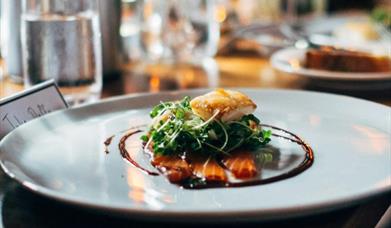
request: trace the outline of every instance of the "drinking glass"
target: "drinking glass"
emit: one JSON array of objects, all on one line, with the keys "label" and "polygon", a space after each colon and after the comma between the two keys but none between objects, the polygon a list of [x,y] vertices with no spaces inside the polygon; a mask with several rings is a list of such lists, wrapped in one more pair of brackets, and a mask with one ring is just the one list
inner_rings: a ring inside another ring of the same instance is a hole
[{"label": "drinking glass", "polygon": [[65,98],[71,105],[86,102],[93,101],[99,98],[102,85],[102,69],[101,38],[98,13],[98,0],[24,0],[22,5],[21,26],[22,49],[24,84],[28,87],[49,79],[54,79],[58,85]]},{"label": "drinking glass", "polygon": [[140,44],[144,60],[160,60],[176,62],[195,62],[214,55],[217,51],[217,47],[220,35],[219,28],[219,24],[215,17],[215,7],[216,5],[214,0],[168,0],[164,1],[158,0],[139,0],[140,32]]},{"label": "drinking glass", "polygon": [[0,22],[1,30],[1,52],[3,63],[4,71],[6,75],[12,82],[19,83],[23,83],[22,76],[22,65],[20,33],[20,24],[21,4],[22,0],[0,0],[1,12],[1,24]]}]

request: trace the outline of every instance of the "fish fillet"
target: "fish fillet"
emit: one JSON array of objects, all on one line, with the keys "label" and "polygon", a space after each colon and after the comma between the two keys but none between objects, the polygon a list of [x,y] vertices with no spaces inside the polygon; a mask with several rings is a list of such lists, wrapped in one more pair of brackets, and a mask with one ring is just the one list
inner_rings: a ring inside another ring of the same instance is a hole
[{"label": "fish fillet", "polygon": [[[246,115],[253,113],[256,108],[256,106],[252,100],[247,96],[237,91],[228,90],[220,89],[216,89],[216,90],[201,96],[195,97],[190,103],[192,109],[195,114],[199,116],[204,120],[207,120],[216,114],[216,118],[224,122],[229,121],[237,120]],[[215,113],[218,112],[218,114]]]},{"label": "fish fillet", "polygon": [[236,178],[241,179],[245,179],[254,177],[258,173],[254,159],[253,155],[251,152],[247,151],[237,151],[223,159],[223,163],[226,167]]},{"label": "fish fillet", "polygon": [[206,179],[207,181],[216,182],[223,182],[227,181],[227,177],[225,173],[225,170],[216,162],[214,158],[210,157],[198,157],[196,158],[191,160],[190,165],[193,171],[193,174],[198,177]]},{"label": "fish fillet", "polygon": [[153,166],[154,166],[158,169],[165,175],[166,175],[170,182],[179,182],[184,180],[192,175],[191,169],[188,163],[184,160],[177,156],[173,156],[157,155],[158,156],[154,156],[151,162]]}]

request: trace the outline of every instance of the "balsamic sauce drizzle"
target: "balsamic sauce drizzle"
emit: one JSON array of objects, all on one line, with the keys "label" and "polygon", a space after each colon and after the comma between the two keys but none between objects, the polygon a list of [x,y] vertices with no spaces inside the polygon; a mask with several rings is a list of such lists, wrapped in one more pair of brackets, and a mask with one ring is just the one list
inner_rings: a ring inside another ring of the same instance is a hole
[{"label": "balsamic sauce drizzle", "polygon": [[[108,150],[108,146],[111,144],[113,139],[116,135],[115,134],[107,138],[104,142],[105,148],[104,152],[107,154],[109,154],[110,151]],[[120,131],[120,133],[129,132],[129,131],[134,129],[136,130],[140,130],[148,125],[144,124],[142,125],[134,126],[125,130]]]},{"label": "balsamic sauce drizzle", "polygon": [[139,165],[135,160],[131,157],[126,149],[126,140],[130,137],[138,133],[142,132],[143,131],[139,129],[126,134],[121,138],[118,146],[122,157],[125,159],[135,167],[149,175],[156,176],[160,175],[159,174],[159,173],[148,170]]},{"label": "balsamic sauce drizzle", "polygon": [[111,136],[104,141],[105,149],[105,153],[108,154],[109,152],[108,147],[111,143],[115,135],[113,135]]},{"label": "balsamic sauce drizzle", "polygon": [[[305,152],[305,157],[299,165],[293,169],[285,173],[267,178],[261,179],[250,180],[239,182],[209,182],[201,184],[194,184],[193,181],[197,181],[197,178],[192,178],[180,183],[175,183],[181,187],[187,189],[200,189],[211,188],[234,187],[241,187],[257,185],[261,185],[289,178],[297,175],[309,168],[314,162],[314,157],[312,148],[299,137],[295,134],[284,129],[274,126],[266,124],[261,124],[262,127],[270,128],[275,130],[280,131],[293,137],[292,138],[274,133],[272,133],[273,136],[282,138],[288,140],[301,146]],[[130,137],[138,133],[142,132],[141,128],[126,134],[121,138],[118,146],[122,157],[125,159],[135,167],[149,175],[156,176],[161,175],[157,172],[151,171],[146,169],[141,166],[131,157],[126,149],[126,140]],[[104,141],[107,147],[111,142],[113,136]]]}]

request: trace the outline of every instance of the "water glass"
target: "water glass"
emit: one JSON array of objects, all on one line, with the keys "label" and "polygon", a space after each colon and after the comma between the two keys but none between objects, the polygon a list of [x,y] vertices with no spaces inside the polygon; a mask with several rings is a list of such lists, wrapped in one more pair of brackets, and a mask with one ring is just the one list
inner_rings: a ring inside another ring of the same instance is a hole
[{"label": "water glass", "polygon": [[102,84],[102,68],[101,39],[98,12],[98,0],[24,0],[22,5],[21,28],[22,50],[24,83],[26,87],[42,82],[49,79],[54,79],[58,85],[66,100],[71,104],[78,104],[82,102],[91,101],[98,99],[100,95]]}]

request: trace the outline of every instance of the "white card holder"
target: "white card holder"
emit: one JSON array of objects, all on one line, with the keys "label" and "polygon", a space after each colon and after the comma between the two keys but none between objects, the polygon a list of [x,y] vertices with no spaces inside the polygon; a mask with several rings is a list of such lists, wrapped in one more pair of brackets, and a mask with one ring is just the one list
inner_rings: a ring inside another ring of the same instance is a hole
[{"label": "white card holder", "polygon": [[49,80],[6,98],[0,99],[0,139],[11,131],[30,120],[40,117],[53,111],[67,108],[68,106],[57,86],[53,80]]}]

